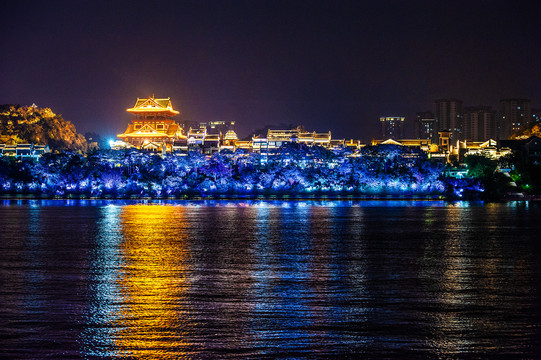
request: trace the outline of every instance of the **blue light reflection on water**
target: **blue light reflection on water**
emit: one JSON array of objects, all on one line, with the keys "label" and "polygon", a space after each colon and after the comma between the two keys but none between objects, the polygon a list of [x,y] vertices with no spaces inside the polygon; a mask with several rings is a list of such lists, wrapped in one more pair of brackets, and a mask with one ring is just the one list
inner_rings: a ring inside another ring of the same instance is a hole
[{"label": "blue light reflection on water", "polygon": [[[536,280],[540,277],[538,248],[532,236],[540,231],[538,205],[511,204],[447,203],[436,201],[245,201],[211,200],[180,202],[170,201],[77,201],[39,200],[0,203],[1,223],[8,233],[0,259],[2,279],[21,274],[8,291],[0,290],[4,318],[9,320],[2,330],[9,340],[0,340],[0,345],[21,359],[69,354],[74,356],[146,358],[151,354],[161,358],[317,357],[349,355],[390,357],[399,354],[442,356],[477,356],[501,354],[531,357],[538,348],[540,308]],[[17,346],[31,340],[36,344],[26,352],[17,351]],[[40,329],[30,335],[25,322]],[[14,313],[24,322],[14,322]],[[158,247],[148,252],[146,245]]]},{"label": "blue light reflection on water", "polygon": [[87,316],[87,325],[82,334],[83,353],[93,356],[108,357],[116,356],[118,352],[115,348],[114,339],[119,329],[111,325],[118,322],[121,306],[126,299],[123,299],[119,285],[123,260],[120,245],[123,240],[120,218],[121,206],[110,205],[99,207],[100,215],[97,222],[98,230],[95,240],[95,245],[89,255],[90,259],[88,274],[88,295],[91,300],[88,305]]},{"label": "blue light reflection on water", "polygon": [[[314,207],[434,207],[445,206],[466,207],[483,205],[482,201],[464,201],[448,202],[441,200],[334,200],[234,200],[123,200],[108,200],[104,199],[78,200],[72,199],[68,200],[56,199],[20,199],[16,200],[10,199],[4,199],[0,201],[1,206],[57,207],[104,206],[110,205],[117,206],[136,205],[140,204],[149,205],[163,205],[197,207],[276,207],[291,208]],[[510,204],[520,205],[524,205],[524,202],[510,202]]]}]

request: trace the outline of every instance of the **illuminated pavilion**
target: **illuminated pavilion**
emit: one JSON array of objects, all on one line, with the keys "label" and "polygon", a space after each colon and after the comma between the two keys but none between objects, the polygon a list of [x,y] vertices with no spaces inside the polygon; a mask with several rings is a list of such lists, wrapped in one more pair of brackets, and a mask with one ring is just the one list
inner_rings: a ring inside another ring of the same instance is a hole
[{"label": "illuminated pavilion", "polygon": [[186,141],[187,137],[183,134],[183,130],[180,124],[176,123],[172,118],[180,112],[173,109],[170,98],[157,99],[153,96],[146,98],[138,98],[134,107],[126,109],[128,112],[134,115],[131,125],[130,123],[125,132],[117,135],[120,139],[134,147],[141,149],[171,151],[174,142],[181,140]]}]

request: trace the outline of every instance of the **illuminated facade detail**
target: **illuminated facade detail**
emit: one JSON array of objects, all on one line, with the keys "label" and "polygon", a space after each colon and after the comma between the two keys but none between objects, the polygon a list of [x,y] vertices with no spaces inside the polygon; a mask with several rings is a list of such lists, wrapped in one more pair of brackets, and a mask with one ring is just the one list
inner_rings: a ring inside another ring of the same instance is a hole
[{"label": "illuminated facade detail", "polygon": [[344,141],[344,146],[351,149],[358,149],[362,147],[361,141],[359,140],[349,139],[351,140],[348,140]]},{"label": "illuminated facade detail", "polygon": [[235,143],[235,148],[240,149],[246,150],[247,151],[251,151],[253,147],[252,141],[246,140],[237,140]]},{"label": "illuminated facade detail", "polygon": [[175,141],[186,140],[186,136],[183,134],[182,127],[172,119],[180,113],[173,109],[170,98],[157,99],[153,96],[148,98],[138,98],[134,107],[127,109],[128,112],[134,115],[132,122],[123,134],[117,135],[120,139],[134,147],[140,149],[160,150],[171,152]]},{"label": "illuminated facade detail", "polygon": [[298,143],[310,146],[317,145],[327,148],[335,146],[339,146],[345,142],[343,139],[339,140],[331,140],[331,132],[321,133],[303,131],[300,127],[294,129],[278,130],[274,130],[268,129],[266,137],[253,136],[252,141],[252,151],[257,152],[265,152],[277,149],[288,143]]},{"label": "illuminated facade detail", "polygon": [[402,146],[414,149],[418,149],[422,150],[426,152],[438,152],[437,146],[433,145],[432,141],[429,139],[387,139],[385,140],[372,140],[372,146],[381,145],[379,144],[388,145],[395,145]]},{"label": "illuminated facade detail", "polygon": [[11,145],[7,144],[0,144],[0,156],[9,156],[17,158],[31,158],[36,160],[42,155],[50,152],[48,145],[22,144]]},{"label": "illuminated facade detail", "polygon": [[187,138],[188,146],[192,147],[200,145],[202,146],[204,144],[205,138],[207,135],[207,130],[205,126],[202,127],[193,129],[194,128],[190,128],[188,132]]},{"label": "illuminated facade detail", "polygon": [[404,137],[404,123],[405,117],[380,117],[381,126],[382,130],[382,137],[386,139],[399,139]]},{"label": "illuminated facade detail", "polygon": [[451,152],[452,148],[451,142],[452,136],[452,131],[440,131],[439,133],[438,131],[439,139],[439,151],[447,154]]},{"label": "illuminated facade detail", "polygon": [[235,143],[238,139],[238,137],[235,131],[233,130],[228,130],[225,134],[223,138],[223,143],[226,145],[234,145]]},{"label": "illuminated facade detail", "polygon": [[236,143],[238,142],[238,137],[235,131],[233,130],[228,130],[223,137],[222,141],[221,142],[220,151],[223,150],[229,150],[233,152],[234,152],[236,147]]}]

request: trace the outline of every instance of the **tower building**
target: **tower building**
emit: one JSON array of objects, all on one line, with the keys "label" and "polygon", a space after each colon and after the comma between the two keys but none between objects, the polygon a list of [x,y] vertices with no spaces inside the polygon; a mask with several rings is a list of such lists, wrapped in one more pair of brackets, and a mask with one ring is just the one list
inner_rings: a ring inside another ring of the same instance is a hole
[{"label": "tower building", "polygon": [[436,127],[435,132],[446,131],[450,131],[452,141],[463,140],[463,118],[462,101],[457,99],[437,99],[435,102],[435,117]]},{"label": "tower building", "polygon": [[490,106],[478,106],[474,107],[468,107],[464,108],[464,137],[466,140],[477,141],[485,141],[497,138],[496,113]]},{"label": "tower building", "polygon": [[498,139],[507,139],[522,128],[528,126],[532,121],[532,117],[531,100],[527,99],[513,98],[505,99],[500,100],[501,110],[499,118],[498,133]]},{"label": "tower building", "polygon": [[429,111],[424,111],[426,112],[421,112],[417,113],[416,124],[415,122],[416,135],[418,139],[431,140],[435,143],[437,138],[435,136],[436,132],[435,125],[435,118],[433,113]]},{"label": "tower building", "polygon": [[382,130],[382,139],[400,139],[404,138],[404,117],[380,117],[381,126]]},{"label": "tower building", "polygon": [[170,98],[157,99],[154,96],[146,98],[138,98],[133,108],[128,108],[127,112],[133,114],[132,122],[127,127],[126,131],[122,134],[116,135],[121,139],[132,146],[141,149],[172,151],[173,141],[187,138],[183,133],[181,126],[173,120],[173,117],[179,114],[179,111],[173,109]]}]

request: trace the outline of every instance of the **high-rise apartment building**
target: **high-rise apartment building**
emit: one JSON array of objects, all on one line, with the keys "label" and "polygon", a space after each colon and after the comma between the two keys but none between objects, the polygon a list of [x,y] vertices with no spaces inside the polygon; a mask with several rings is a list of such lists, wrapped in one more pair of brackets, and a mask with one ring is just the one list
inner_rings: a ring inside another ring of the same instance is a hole
[{"label": "high-rise apartment building", "polygon": [[416,137],[419,139],[423,139],[432,140],[434,144],[437,142],[437,138],[435,136],[436,132],[435,125],[435,117],[433,113],[429,111],[424,111],[426,112],[421,112],[417,113],[416,121],[415,126]]},{"label": "high-rise apartment building", "polygon": [[532,109],[532,124],[537,124],[541,123],[541,109]]},{"label": "high-rise apartment building", "polygon": [[404,139],[404,123],[405,117],[380,117],[381,126],[382,130],[382,139]]},{"label": "high-rise apartment building", "polygon": [[499,115],[498,136],[499,139],[507,139],[522,128],[528,126],[532,121],[532,117],[531,100],[527,99],[513,98],[500,100],[501,110]]},{"label": "high-rise apartment building", "polygon": [[451,140],[455,141],[458,140],[463,140],[462,128],[463,126],[463,113],[462,106],[463,102],[461,100],[453,99],[437,99],[435,102],[435,117],[436,125],[435,132],[445,131],[449,130],[451,133]]},{"label": "high-rise apartment building", "polygon": [[497,139],[496,112],[489,106],[476,106],[474,107],[464,107],[464,122],[463,129],[464,139],[474,141],[486,141],[490,139]]}]

